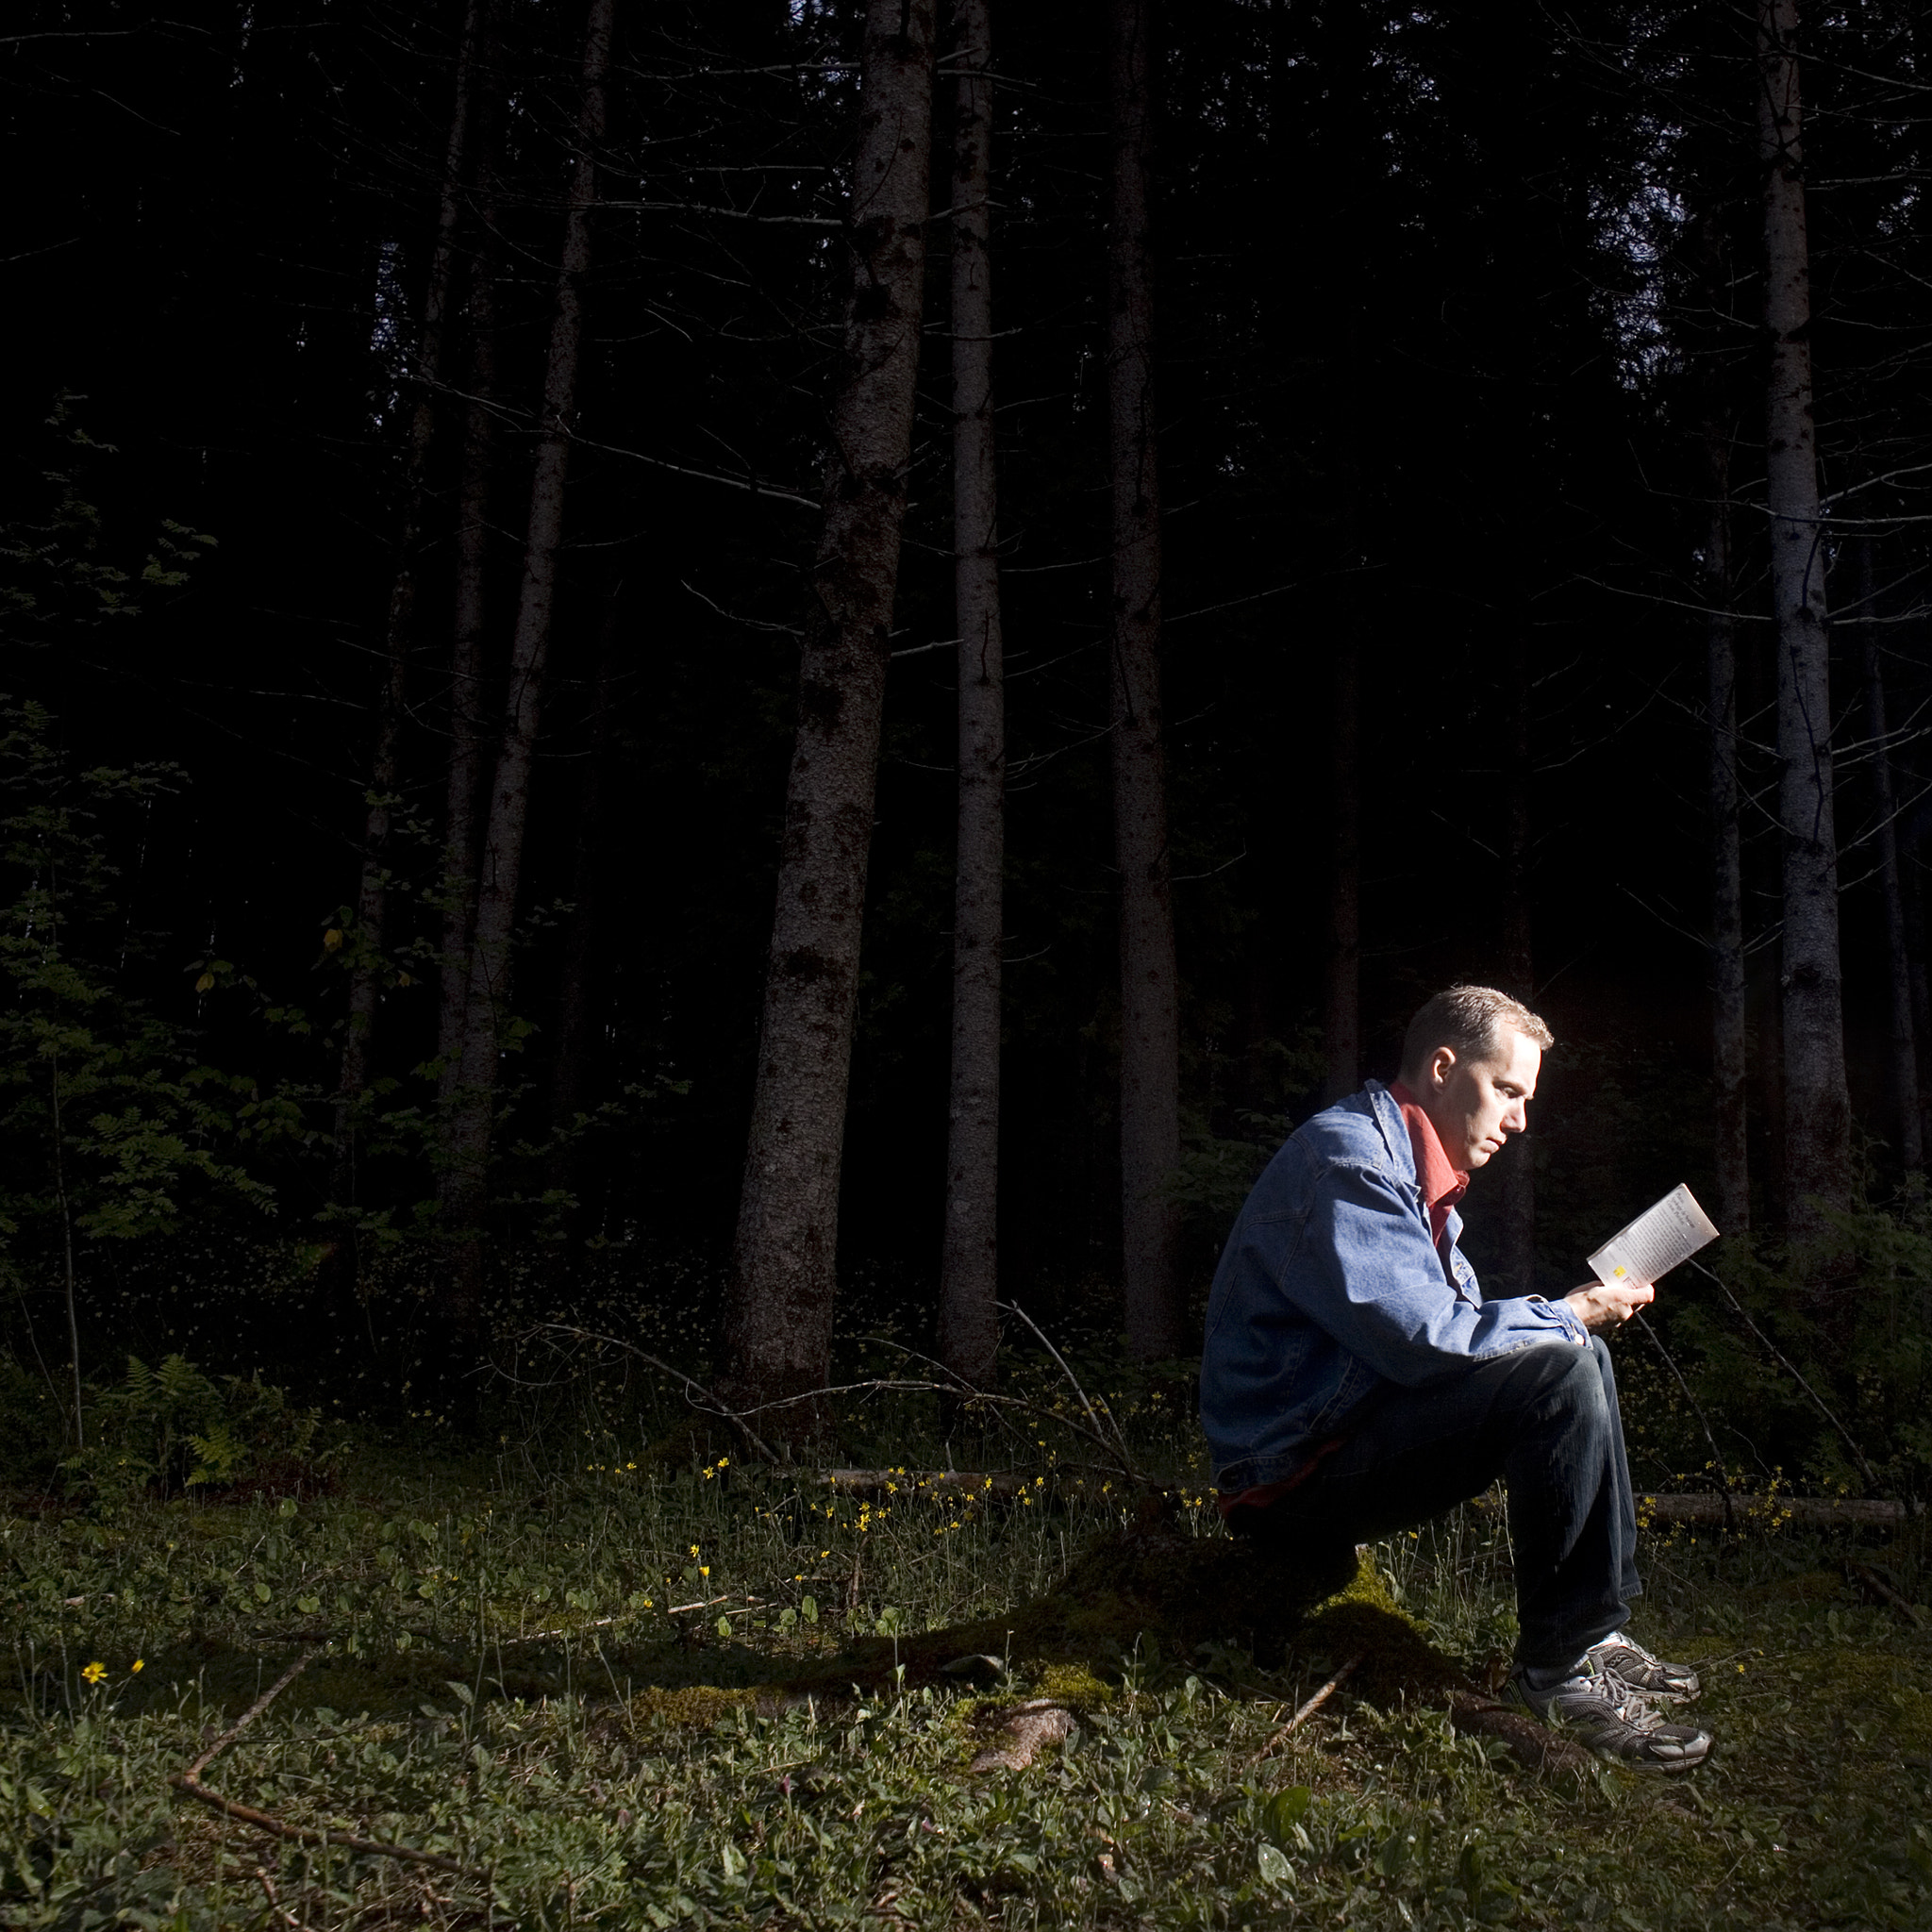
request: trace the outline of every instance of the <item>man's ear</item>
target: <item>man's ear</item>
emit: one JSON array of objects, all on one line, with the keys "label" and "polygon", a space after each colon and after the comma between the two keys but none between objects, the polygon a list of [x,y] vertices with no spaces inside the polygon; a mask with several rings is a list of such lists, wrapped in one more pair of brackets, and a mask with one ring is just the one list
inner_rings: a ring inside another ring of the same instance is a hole
[{"label": "man's ear", "polygon": [[1457,1056],[1453,1048],[1445,1045],[1438,1048],[1431,1056],[1427,1067],[1427,1075],[1432,1085],[1444,1086],[1457,1062]]}]

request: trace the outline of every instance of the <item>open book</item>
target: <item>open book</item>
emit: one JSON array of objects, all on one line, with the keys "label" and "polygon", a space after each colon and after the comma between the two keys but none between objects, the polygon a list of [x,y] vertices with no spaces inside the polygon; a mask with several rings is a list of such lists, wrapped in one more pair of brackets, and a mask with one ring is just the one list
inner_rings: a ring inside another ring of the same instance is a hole
[{"label": "open book", "polygon": [[1720,1235],[1687,1187],[1681,1184],[1587,1257],[1599,1279],[1607,1285],[1624,1283],[1652,1285]]}]

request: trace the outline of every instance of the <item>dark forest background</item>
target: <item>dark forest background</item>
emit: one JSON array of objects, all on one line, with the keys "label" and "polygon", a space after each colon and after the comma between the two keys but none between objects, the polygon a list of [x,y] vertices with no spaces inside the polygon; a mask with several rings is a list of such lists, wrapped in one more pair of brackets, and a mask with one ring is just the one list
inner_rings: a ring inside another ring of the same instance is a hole
[{"label": "dark forest background", "polygon": [[[582,0],[30,6],[0,43],[10,125],[5,685],[10,1067],[4,1093],[11,1345],[62,1383],[69,1287],[87,1375],[114,1374],[126,1348],[394,1398],[452,1325],[465,1331],[465,1245],[499,1341],[522,1319],[605,1317],[710,1347],[732,1266],[829,423],[848,355],[849,220],[866,57],[864,8],[818,1],[613,8],[602,133],[585,134]],[[1916,1227],[1925,800],[1932,23],[1905,0],[1809,10],[1798,42],[1851,1172],[1831,1204],[1858,1263],[1790,1264],[1776,608],[1766,484],[1764,22],[1780,8],[1208,1],[1155,19],[1148,179],[1162,508],[1159,673],[1179,1008],[1178,1289],[1199,1307],[1220,1241],[1266,1154],[1360,1075],[1390,1077],[1407,1016],[1459,978],[1509,986],[1547,1015],[1557,1041],[1522,1147],[1469,1200],[1472,1256],[1492,1282],[1561,1291],[1584,1255],[1678,1180],[1713,1205],[1713,988],[1742,960],[1751,1279],[1845,1374],[1856,1344],[1832,1309],[1785,1283],[1868,1284],[1874,1211]],[[991,214],[1000,577],[1006,643],[1005,926],[997,1279],[1047,1324],[1118,1331],[1124,1261],[1110,679],[1109,40],[1132,8],[1000,8],[993,0]],[[839,1317],[932,1334],[941,1260],[953,981],[956,705],[946,144],[958,57],[941,13],[922,344],[870,849],[838,1227]],[[459,1109],[438,1074],[449,952],[446,798],[465,696],[452,673],[462,530],[480,531],[482,738],[493,748],[544,441],[568,440],[554,610],[515,913],[514,986],[498,1019],[500,1115],[482,1181],[451,1183]],[[560,429],[543,406],[574,185],[593,157],[576,387]],[[1712,757],[1730,754],[1741,789],[1742,931],[1712,927]],[[1338,903],[1359,908],[1352,1043],[1338,1019]],[[1737,738],[1713,720],[1714,635],[1736,649]],[[371,1001],[365,1068],[344,1088],[357,974]],[[448,301],[433,370],[423,331],[441,233]]]}]

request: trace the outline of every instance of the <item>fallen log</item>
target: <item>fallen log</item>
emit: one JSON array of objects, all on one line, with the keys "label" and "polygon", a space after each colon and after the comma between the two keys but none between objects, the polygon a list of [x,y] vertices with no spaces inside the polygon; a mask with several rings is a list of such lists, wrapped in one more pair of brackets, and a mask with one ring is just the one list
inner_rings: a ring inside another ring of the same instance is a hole
[{"label": "fallen log", "polygon": [[[1892,1524],[1907,1520],[1905,1506],[1891,1499],[1781,1495],[1758,1497],[1734,1494],[1728,1498],[1733,1519],[1741,1525],[1778,1526],[1788,1523],[1811,1527],[1838,1524]],[[1725,1519],[1725,1497],[1711,1491],[1640,1495],[1635,1498],[1639,1522],[1694,1524],[1722,1524]]]}]

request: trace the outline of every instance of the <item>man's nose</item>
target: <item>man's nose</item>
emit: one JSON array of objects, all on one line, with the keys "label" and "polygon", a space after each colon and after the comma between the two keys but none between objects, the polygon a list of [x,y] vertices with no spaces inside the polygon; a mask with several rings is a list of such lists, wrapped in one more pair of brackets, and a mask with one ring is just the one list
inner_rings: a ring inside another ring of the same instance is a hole
[{"label": "man's nose", "polygon": [[1526,1129],[1526,1101],[1517,1098],[1510,1103],[1501,1123],[1507,1133],[1521,1133]]}]

